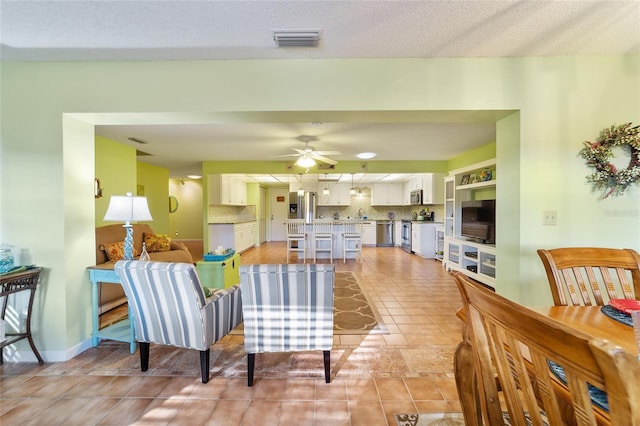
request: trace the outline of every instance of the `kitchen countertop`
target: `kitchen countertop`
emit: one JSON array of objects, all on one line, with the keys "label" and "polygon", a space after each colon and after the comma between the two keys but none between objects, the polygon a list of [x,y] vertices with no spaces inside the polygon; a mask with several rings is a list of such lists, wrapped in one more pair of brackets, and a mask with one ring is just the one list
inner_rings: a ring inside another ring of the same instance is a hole
[{"label": "kitchen countertop", "polygon": [[210,222],[207,224],[212,225],[230,225],[239,224],[256,222],[258,220],[256,219],[248,219],[250,220],[245,220],[226,222]]}]

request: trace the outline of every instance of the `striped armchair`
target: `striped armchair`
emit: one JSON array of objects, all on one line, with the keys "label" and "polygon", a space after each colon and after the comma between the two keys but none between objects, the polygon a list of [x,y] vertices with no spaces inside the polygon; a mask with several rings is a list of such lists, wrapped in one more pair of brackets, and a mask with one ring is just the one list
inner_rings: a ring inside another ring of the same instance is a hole
[{"label": "striped armchair", "polygon": [[242,313],[240,293],[237,285],[227,289],[214,292],[210,297],[206,298],[198,276],[193,265],[186,263],[153,262],[141,261],[118,261],[115,265],[115,270],[119,277],[127,297],[133,318],[136,339],[139,343],[140,351],[141,371],[147,371],[148,367],[150,343],[200,350],[202,383],[207,383],[209,379],[210,346],[227,334],[242,321]]},{"label": "striped armchair", "polygon": [[326,382],[330,383],[330,351],[333,343],[334,287],[335,271],[333,265],[321,264],[269,264],[240,266],[240,273],[245,345],[248,367],[248,386],[252,386],[256,353],[323,350],[325,377]]}]

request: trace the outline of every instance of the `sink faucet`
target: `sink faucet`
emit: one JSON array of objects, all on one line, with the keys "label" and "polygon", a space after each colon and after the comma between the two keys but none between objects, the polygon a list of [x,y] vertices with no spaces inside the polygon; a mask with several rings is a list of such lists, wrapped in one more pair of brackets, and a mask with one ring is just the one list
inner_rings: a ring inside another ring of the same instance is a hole
[{"label": "sink faucet", "polygon": [[360,218],[362,218],[364,214],[364,211],[361,207],[358,211],[358,218],[362,219]]}]

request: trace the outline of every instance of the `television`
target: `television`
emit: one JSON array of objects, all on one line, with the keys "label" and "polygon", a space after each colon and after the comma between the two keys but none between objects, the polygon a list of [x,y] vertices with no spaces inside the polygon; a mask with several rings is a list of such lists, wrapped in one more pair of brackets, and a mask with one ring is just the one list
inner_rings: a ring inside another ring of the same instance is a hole
[{"label": "television", "polygon": [[479,241],[485,244],[495,244],[495,199],[483,200],[463,201],[461,207],[462,207],[461,216],[461,236]]}]

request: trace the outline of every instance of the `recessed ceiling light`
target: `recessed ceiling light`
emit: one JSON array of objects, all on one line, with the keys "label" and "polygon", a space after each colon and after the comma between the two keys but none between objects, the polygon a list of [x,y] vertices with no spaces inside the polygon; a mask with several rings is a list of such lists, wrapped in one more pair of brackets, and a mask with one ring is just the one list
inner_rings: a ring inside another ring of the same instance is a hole
[{"label": "recessed ceiling light", "polygon": [[202,176],[200,175],[188,175],[187,177],[191,179],[201,179]]},{"label": "recessed ceiling light", "polygon": [[362,159],[370,159],[376,157],[377,154],[372,152],[363,152],[355,155],[359,158]]}]

